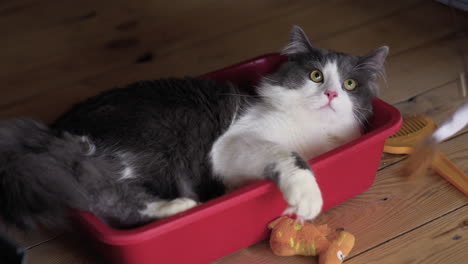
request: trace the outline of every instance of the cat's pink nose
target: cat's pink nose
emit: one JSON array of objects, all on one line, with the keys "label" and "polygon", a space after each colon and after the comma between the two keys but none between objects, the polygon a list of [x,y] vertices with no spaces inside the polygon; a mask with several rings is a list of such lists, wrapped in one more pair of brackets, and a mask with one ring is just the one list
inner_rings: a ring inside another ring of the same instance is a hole
[{"label": "cat's pink nose", "polygon": [[334,91],[325,90],[327,91],[324,92],[327,97],[328,97],[329,101],[331,101],[336,97],[338,96],[338,93]]}]

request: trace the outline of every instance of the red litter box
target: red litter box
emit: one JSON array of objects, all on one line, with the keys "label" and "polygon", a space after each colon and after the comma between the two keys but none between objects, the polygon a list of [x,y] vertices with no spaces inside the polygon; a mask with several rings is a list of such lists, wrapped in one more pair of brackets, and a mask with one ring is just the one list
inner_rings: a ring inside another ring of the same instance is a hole
[{"label": "red litter box", "polygon": [[[77,219],[91,237],[96,241],[102,252],[112,264],[147,264],[160,263],[183,264],[208,263],[266,238],[268,234],[267,223],[281,215],[287,204],[274,183],[269,180],[263,180],[176,215],[130,230],[120,230],[109,227],[91,213],[82,211],[77,212]],[[377,98],[373,102],[374,112],[370,131],[357,139],[321,155],[309,161],[322,191],[324,202],[323,210],[326,210],[355,196],[368,189],[373,183],[381,156],[385,140],[399,129],[402,121],[400,113],[397,109]],[[260,77],[273,71],[285,60],[284,56],[277,54],[269,54],[201,76],[203,78],[226,80],[250,87],[256,83]]]}]

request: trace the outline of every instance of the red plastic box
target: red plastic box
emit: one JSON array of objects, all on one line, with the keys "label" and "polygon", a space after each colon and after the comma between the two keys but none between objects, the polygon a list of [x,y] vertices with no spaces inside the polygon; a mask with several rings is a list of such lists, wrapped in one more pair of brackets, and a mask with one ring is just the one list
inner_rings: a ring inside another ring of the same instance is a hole
[{"label": "red plastic box", "polygon": [[[207,263],[246,247],[266,238],[268,234],[267,223],[280,215],[286,207],[286,203],[274,183],[268,180],[263,180],[171,217],[131,230],[119,230],[108,227],[93,214],[86,212],[78,212],[78,219],[90,236],[96,240],[102,252],[113,264],[147,264],[159,263],[184,264]],[[370,131],[359,138],[340,147],[323,154],[309,161],[314,171],[324,198],[324,211],[368,189],[373,183],[381,156],[385,139],[395,133],[401,125],[401,116],[398,109],[378,99],[373,100],[374,112]],[[286,58],[276,53],[259,57],[200,77],[221,80],[229,80],[237,84],[254,85],[260,77],[275,70]]]}]

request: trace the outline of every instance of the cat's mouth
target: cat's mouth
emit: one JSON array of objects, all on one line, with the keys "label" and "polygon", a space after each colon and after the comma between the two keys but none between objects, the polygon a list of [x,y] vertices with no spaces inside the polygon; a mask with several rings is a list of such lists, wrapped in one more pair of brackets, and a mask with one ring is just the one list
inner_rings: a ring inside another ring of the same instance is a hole
[{"label": "cat's mouth", "polygon": [[335,112],[336,112],[336,111],[331,104],[331,102],[328,102],[327,104],[319,108],[320,109],[330,109]]}]

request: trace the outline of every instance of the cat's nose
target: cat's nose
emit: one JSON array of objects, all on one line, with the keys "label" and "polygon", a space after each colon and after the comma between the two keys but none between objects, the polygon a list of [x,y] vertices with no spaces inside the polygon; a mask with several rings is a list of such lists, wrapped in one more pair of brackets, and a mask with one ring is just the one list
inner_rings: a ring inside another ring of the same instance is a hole
[{"label": "cat's nose", "polygon": [[331,101],[336,97],[338,96],[338,93],[334,91],[325,90],[327,91],[324,92],[327,97],[328,97],[329,101]]}]

